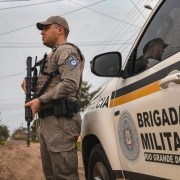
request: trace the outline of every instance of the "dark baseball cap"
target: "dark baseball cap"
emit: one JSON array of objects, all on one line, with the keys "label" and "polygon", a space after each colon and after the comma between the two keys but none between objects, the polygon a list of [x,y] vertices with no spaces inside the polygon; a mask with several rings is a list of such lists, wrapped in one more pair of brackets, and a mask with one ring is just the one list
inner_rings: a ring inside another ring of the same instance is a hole
[{"label": "dark baseball cap", "polygon": [[147,50],[154,46],[154,45],[158,43],[161,44],[162,44],[163,48],[164,49],[170,45],[168,44],[167,44],[160,38],[156,38],[151,40],[144,46],[143,50],[143,54],[147,52]]},{"label": "dark baseball cap", "polygon": [[67,30],[68,30],[69,33],[69,27],[67,22],[63,17],[57,16],[51,16],[51,17],[46,20],[47,21],[42,22],[38,22],[36,25],[39,30],[43,30],[43,27],[46,26],[53,24],[57,24],[62,26]]}]

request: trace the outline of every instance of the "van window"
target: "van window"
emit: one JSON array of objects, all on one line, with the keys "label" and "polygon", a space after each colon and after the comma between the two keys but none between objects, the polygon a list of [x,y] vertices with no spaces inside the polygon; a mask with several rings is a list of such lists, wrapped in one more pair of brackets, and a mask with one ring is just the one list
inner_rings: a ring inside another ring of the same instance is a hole
[{"label": "van window", "polygon": [[162,5],[160,9],[151,22],[139,44],[137,48],[136,55],[136,59],[134,65],[134,73],[138,73],[143,71],[166,59],[171,56],[179,52],[180,50],[180,1],[178,0],[173,0],[169,1],[165,1],[163,5]]}]

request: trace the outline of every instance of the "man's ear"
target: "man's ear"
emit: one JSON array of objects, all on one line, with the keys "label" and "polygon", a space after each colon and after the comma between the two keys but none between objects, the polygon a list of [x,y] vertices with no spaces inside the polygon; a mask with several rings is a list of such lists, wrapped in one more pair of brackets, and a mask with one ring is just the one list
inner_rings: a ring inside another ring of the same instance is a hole
[{"label": "man's ear", "polygon": [[58,29],[58,34],[60,35],[64,33],[64,28],[61,26],[59,26]]},{"label": "man's ear", "polygon": [[155,44],[152,48],[153,52],[154,51],[158,49],[158,44]]}]

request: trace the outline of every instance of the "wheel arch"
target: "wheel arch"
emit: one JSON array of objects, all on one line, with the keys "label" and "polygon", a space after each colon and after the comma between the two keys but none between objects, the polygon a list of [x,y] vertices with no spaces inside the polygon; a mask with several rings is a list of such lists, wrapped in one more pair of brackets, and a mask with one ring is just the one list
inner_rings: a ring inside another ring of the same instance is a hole
[{"label": "wheel arch", "polygon": [[88,179],[88,166],[90,154],[93,147],[98,144],[101,144],[97,136],[96,136],[92,134],[90,134],[83,138],[82,145],[82,152],[83,160],[85,175],[86,179]]}]

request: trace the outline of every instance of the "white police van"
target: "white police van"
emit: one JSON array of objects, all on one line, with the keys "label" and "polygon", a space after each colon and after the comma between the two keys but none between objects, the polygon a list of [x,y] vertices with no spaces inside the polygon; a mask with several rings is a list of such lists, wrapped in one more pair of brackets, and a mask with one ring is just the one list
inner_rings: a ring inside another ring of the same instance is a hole
[{"label": "white police van", "polygon": [[86,179],[89,180],[118,180],[122,179],[139,180],[163,180],[167,179],[180,180],[180,0],[161,0],[155,8],[139,35],[129,54],[129,55],[123,67],[120,52],[110,52],[99,55],[94,58],[91,63],[91,70],[96,75],[104,77],[115,77],[112,81],[92,99],[84,114],[81,133],[82,139],[82,153]]}]

